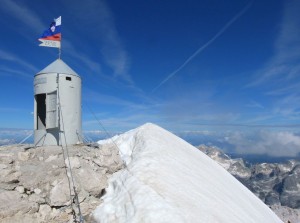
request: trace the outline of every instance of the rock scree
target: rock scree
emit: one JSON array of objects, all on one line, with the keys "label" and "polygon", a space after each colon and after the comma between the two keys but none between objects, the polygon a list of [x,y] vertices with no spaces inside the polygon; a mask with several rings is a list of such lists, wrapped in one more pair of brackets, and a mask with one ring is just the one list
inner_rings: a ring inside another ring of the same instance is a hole
[{"label": "rock scree", "polygon": [[[81,145],[68,146],[69,161],[65,158],[62,147],[58,146],[46,146],[33,148],[28,145],[12,145],[0,147],[0,223],[6,223],[10,222],[14,223],[29,222],[33,223],[38,222],[51,222],[56,223],[69,222],[73,222],[71,199],[67,171],[70,164],[81,210],[85,222],[93,222],[91,213],[101,202],[100,197],[104,194],[108,179],[111,175],[124,167],[117,148],[112,144],[106,144],[98,147],[93,147]],[[73,187],[71,181],[71,189]]]}]

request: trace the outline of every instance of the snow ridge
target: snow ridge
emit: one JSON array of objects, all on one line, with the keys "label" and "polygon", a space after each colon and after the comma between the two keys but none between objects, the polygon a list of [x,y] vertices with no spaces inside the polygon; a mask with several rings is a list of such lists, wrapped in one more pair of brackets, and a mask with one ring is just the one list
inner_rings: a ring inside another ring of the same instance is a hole
[{"label": "snow ridge", "polygon": [[109,222],[179,222],[231,222],[245,222],[249,223],[266,222],[275,223],[281,221],[271,210],[225,170],[207,156],[183,140],[167,131],[153,124],[149,123],[114,138],[114,142],[119,146],[121,156],[128,167],[113,175],[109,182],[107,193],[103,198],[103,203],[94,211],[94,216],[97,221],[102,223]]}]

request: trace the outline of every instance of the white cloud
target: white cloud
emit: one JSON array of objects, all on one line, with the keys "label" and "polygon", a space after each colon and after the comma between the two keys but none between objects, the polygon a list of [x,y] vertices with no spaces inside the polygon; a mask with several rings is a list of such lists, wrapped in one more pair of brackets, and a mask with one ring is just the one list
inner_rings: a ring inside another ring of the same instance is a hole
[{"label": "white cloud", "polygon": [[8,139],[0,139],[0,145],[5,145],[13,143],[12,142],[12,140]]},{"label": "white cloud", "polygon": [[0,75],[3,76],[12,76],[10,75],[17,76],[15,75],[21,76],[32,79],[32,73],[25,72],[21,70],[12,69],[12,68],[4,66],[5,65],[0,65]]},{"label": "white cloud", "polygon": [[212,135],[216,135],[216,132],[215,131],[201,130],[189,131],[191,130],[187,130],[180,132],[183,134],[201,135],[205,135],[209,136]]},{"label": "white cloud", "polygon": [[279,96],[288,94],[290,92],[297,92],[300,87],[300,82],[296,83],[291,83],[288,85],[284,86],[280,88],[275,89],[268,92],[265,94],[272,96]]},{"label": "white cloud", "polygon": [[9,136],[16,135],[24,135],[26,136],[32,134],[33,131],[32,130],[22,129],[9,129],[1,128],[0,131],[0,135],[3,135],[1,136],[6,135],[6,136],[9,135]]},{"label": "white cloud", "polygon": [[274,109],[274,113],[277,114],[288,117],[290,119],[299,119],[300,111],[299,107],[300,95],[295,94],[291,94],[277,101],[276,106]]},{"label": "white cloud", "polygon": [[142,103],[134,102],[131,100],[126,100],[119,96],[109,95],[102,93],[97,92],[92,90],[87,89],[87,93],[86,98],[87,101],[91,101],[96,102],[103,105],[114,105],[120,107],[122,110],[126,108],[126,110],[130,109],[141,110],[147,109],[152,106],[151,104],[147,103]]},{"label": "white cloud", "polygon": [[247,105],[246,103],[246,107],[253,108],[257,108],[264,109],[264,106],[257,102],[258,101],[251,100]]},{"label": "white cloud", "polygon": [[130,62],[128,54],[124,47],[120,36],[116,28],[114,16],[106,2],[102,0],[86,0],[83,5],[82,2],[72,1],[65,1],[64,3],[71,7],[73,12],[73,16],[79,17],[81,25],[81,27],[86,27],[89,34],[89,38],[93,38],[101,44],[95,46],[95,48],[99,48],[102,55],[107,66],[112,69],[113,73],[116,78],[120,78],[125,81],[129,84],[133,84],[131,77],[128,73]]},{"label": "white cloud", "polygon": [[0,59],[8,61],[13,62],[16,64],[18,64],[30,70],[31,71],[36,72],[39,70],[36,67],[31,64],[26,62],[26,61],[23,60],[25,59],[20,58],[12,53],[5,51],[0,49]]},{"label": "white cloud", "polygon": [[[36,32],[40,32],[44,29],[45,29],[44,25],[36,14],[36,13],[31,10],[24,5],[20,3],[20,1],[17,2],[12,0],[2,0],[0,5],[0,9],[3,13],[7,13],[9,14],[18,20],[22,23],[23,23],[26,28],[30,28],[32,31]],[[17,28],[20,29],[21,26]],[[27,32],[22,32],[23,34]]]},{"label": "white cloud", "polygon": [[71,42],[67,40],[63,40],[63,47],[70,56],[77,59],[82,63],[85,64],[88,69],[92,71],[98,75],[102,73],[101,71],[101,67],[99,62],[95,62],[94,60],[90,59],[88,55],[87,55],[82,52],[79,53],[78,51]]},{"label": "white cloud", "polygon": [[[43,24],[35,12],[30,9],[23,4],[19,1],[9,0],[2,0],[0,6],[0,13],[4,14],[8,14],[11,18],[16,20],[20,23],[10,27],[17,31],[19,35],[23,35],[32,42],[32,33],[30,32],[36,33],[41,32],[45,28]],[[39,71],[36,67],[29,63],[24,60],[27,58],[21,58],[11,52],[8,52],[0,49],[0,59],[14,63],[14,68],[16,65],[20,65],[29,70],[30,74],[27,75],[23,70],[16,70],[18,69],[13,70],[8,67],[10,66],[4,67],[4,65],[1,66],[2,74],[3,75],[11,74],[15,75],[15,74],[28,77],[32,77],[32,73]]]},{"label": "white cloud", "polygon": [[249,85],[257,85],[262,83],[269,82],[272,78],[273,82],[275,80],[281,84],[282,84],[282,81],[289,81],[293,80],[297,77],[300,72],[300,65],[299,61],[300,57],[300,19],[299,15],[300,7],[300,2],[297,0],[286,1],[286,6],[283,13],[283,17],[280,26],[280,31],[275,44],[274,48],[275,52],[272,58],[271,57],[264,68],[257,72],[256,80]]},{"label": "white cloud", "polygon": [[[10,107],[0,107],[0,112],[7,113],[16,113],[21,112],[23,115],[27,110],[21,108],[15,107],[16,108]],[[2,131],[3,130],[0,130],[0,134]]]},{"label": "white cloud", "polygon": [[299,156],[300,152],[300,136],[292,132],[286,131],[273,132],[263,130],[265,131],[261,131],[249,134],[244,133],[240,132],[236,132],[229,135],[224,138],[226,142],[230,144],[235,148],[235,152],[242,154],[256,154],[267,155],[277,157],[284,157],[289,156],[294,157]]},{"label": "white cloud", "polygon": [[300,94],[298,90],[300,85],[300,28],[300,19],[299,15],[300,7],[300,1],[297,0],[285,1],[285,6],[283,10],[282,17],[279,27],[279,32],[276,40],[274,43],[274,53],[262,68],[255,73],[253,82],[248,85],[248,87],[261,87],[266,90],[265,95],[267,98],[269,103],[267,107],[265,107],[264,113],[260,114],[257,119],[263,120],[263,118],[278,122],[279,123],[287,123],[291,120],[294,120],[299,123],[300,105],[299,106]]},{"label": "white cloud", "polygon": [[[33,131],[32,130],[20,129],[10,129],[0,128],[0,145],[4,145],[11,144],[19,143],[26,137],[32,135]],[[30,139],[26,141],[28,142],[32,140],[33,139]]]}]

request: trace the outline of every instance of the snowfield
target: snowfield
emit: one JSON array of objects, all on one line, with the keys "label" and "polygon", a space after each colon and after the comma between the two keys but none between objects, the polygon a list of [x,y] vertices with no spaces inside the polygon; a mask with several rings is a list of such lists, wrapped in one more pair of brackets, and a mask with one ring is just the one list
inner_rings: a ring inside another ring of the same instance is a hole
[{"label": "snowfield", "polygon": [[[103,198],[103,202],[94,212],[94,217],[97,222],[139,223],[144,222],[158,223],[167,222],[178,223],[185,222],[193,222],[248,223],[276,223],[282,222],[267,206],[218,164],[194,147],[178,137],[167,131],[153,124],[146,124],[138,128],[113,138],[120,150],[120,154],[127,167],[116,173],[110,178],[107,193]],[[99,141],[100,144],[108,141]]]}]

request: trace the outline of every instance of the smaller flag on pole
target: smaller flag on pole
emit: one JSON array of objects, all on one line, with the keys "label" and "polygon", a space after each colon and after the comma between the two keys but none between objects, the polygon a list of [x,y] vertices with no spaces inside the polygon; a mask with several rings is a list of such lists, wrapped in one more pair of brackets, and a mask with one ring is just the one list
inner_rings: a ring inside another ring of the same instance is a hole
[{"label": "smaller flag on pole", "polygon": [[53,20],[55,21],[51,23],[49,28],[43,32],[42,36],[37,40],[41,41],[41,42],[39,46],[61,48],[61,16],[56,19]]}]

